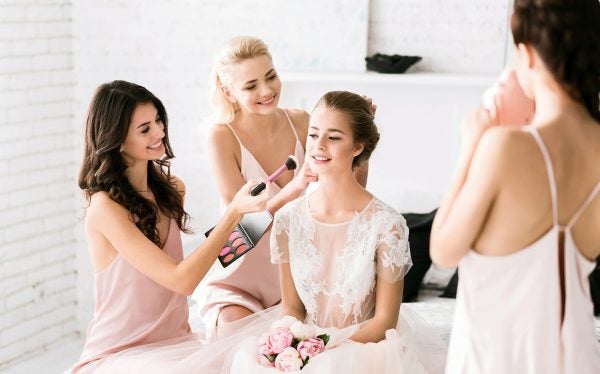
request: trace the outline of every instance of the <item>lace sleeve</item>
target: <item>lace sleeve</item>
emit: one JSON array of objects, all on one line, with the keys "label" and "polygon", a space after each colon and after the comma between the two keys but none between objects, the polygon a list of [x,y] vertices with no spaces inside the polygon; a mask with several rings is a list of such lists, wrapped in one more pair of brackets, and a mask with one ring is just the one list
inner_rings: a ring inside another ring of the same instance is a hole
[{"label": "lace sleeve", "polygon": [[409,231],[404,218],[398,212],[387,221],[385,229],[381,232],[376,251],[377,261],[377,275],[389,282],[395,282],[403,278],[410,268],[412,264],[408,239]]},{"label": "lace sleeve", "polygon": [[285,209],[281,209],[275,214],[270,236],[270,242],[271,262],[274,264],[289,263],[289,252],[288,245],[289,241],[288,237],[289,219],[289,214]]}]

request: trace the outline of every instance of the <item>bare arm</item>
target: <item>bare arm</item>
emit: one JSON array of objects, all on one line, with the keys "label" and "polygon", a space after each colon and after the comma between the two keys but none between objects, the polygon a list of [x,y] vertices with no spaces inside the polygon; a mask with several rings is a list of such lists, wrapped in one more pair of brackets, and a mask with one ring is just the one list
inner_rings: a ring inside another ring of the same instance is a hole
[{"label": "bare arm", "polygon": [[431,233],[430,252],[433,262],[446,267],[456,266],[458,262],[473,246],[484,224],[487,215],[498,192],[499,184],[499,176],[502,166],[503,148],[507,139],[506,132],[499,128],[489,129],[491,125],[489,117],[480,110],[471,114],[465,121],[470,122],[464,126],[469,127],[467,135],[463,135],[464,141],[458,168],[454,176],[448,193],[440,207],[434,220]]},{"label": "bare arm", "polygon": [[202,242],[188,257],[178,263],[147,238],[143,234],[133,223],[127,210],[104,193],[97,193],[93,196],[86,218],[86,232],[102,237],[128,262],[138,270],[163,286],[175,292],[187,295],[191,294],[200,281],[206,274],[216,259],[219,252],[233,229],[242,217],[243,213],[265,209],[268,194],[262,194],[253,198],[248,194],[253,182],[248,182],[236,196],[207,239]]},{"label": "bare arm", "polygon": [[308,164],[305,160],[301,169],[294,179],[290,182],[267,203],[267,209],[273,214],[287,203],[295,199],[305,191],[309,184],[318,180],[318,175],[311,170]]},{"label": "bare arm", "polygon": [[386,281],[378,276],[376,287],[376,298],[375,313],[374,317],[368,320],[350,339],[357,342],[363,343],[374,342],[378,342],[385,339],[385,332],[389,329],[396,328],[403,290],[403,280],[392,283]]},{"label": "bare arm", "polygon": [[282,295],[282,306],[284,315],[289,315],[294,317],[300,321],[304,321],[306,314],[305,308],[297,292],[292,276],[289,262],[287,263],[283,263],[279,265],[280,275],[280,283]]}]

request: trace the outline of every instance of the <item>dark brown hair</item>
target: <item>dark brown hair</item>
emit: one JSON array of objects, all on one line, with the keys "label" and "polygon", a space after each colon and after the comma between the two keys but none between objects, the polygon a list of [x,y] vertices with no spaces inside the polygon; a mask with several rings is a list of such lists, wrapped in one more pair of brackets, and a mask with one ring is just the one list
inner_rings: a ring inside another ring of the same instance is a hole
[{"label": "dark brown hair", "polygon": [[362,161],[369,159],[379,140],[380,135],[374,122],[374,116],[372,112],[371,106],[364,97],[354,93],[346,91],[331,91],[322,96],[316,104],[315,109],[322,106],[338,111],[346,115],[350,121],[355,144],[363,144],[364,148],[362,152],[353,159],[352,167],[354,168],[359,165]]},{"label": "dark brown hair", "polygon": [[583,104],[593,118],[600,122],[599,96],[600,88],[600,2],[596,0],[515,0],[513,14],[511,20],[511,27],[515,44],[521,43],[530,45],[536,50],[555,79],[559,83],[572,99]]},{"label": "dark brown hair", "polygon": [[[168,216],[175,219],[180,230],[188,232],[189,215],[184,211],[182,198],[171,179],[169,159],[174,157],[168,138],[168,120],[166,111],[161,101],[144,87],[124,81],[116,81],[103,84],[97,89],[89,107],[85,130],[84,153],[78,180],[79,187],[85,192],[88,201],[95,192],[106,191],[112,199],[126,208],[131,214],[131,218],[143,234],[159,246],[161,245],[157,227],[158,209]],[[121,144],[125,141],[133,113],[137,106],[146,103],[153,103],[164,126],[164,135],[165,158],[158,160],[148,161],[148,188],[153,192],[156,204],[141,196],[132,186],[124,173],[127,167],[120,153]]]}]

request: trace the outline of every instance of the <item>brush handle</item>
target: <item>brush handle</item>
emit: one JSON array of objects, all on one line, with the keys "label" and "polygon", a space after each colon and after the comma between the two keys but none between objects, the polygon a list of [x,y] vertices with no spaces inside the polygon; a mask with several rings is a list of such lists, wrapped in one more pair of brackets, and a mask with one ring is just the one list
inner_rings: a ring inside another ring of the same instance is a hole
[{"label": "brush handle", "polygon": [[265,182],[272,182],[276,179],[284,172],[288,170],[285,164],[278,169],[265,179]]},{"label": "brush handle", "polygon": [[261,183],[253,187],[250,192],[252,196],[255,196],[262,192],[266,187],[266,183],[265,182],[261,182]]}]

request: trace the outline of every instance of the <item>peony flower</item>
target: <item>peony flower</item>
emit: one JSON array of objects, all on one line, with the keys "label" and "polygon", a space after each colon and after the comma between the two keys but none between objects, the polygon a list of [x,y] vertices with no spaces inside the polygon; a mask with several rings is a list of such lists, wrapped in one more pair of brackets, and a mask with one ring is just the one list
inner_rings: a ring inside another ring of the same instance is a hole
[{"label": "peony flower", "polygon": [[270,330],[266,333],[262,335],[259,341],[259,351],[262,349],[265,354],[278,354],[286,348],[291,346],[294,338],[292,334],[289,329],[283,328],[276,328]]},{"label": "peony flower", "polygon": [[259,363],[263,366],[270,367],[275,367],[275,365],[273,361],[272,361],[267,357],[263,354],[259,352],[257,356],[257,359]]},{"label": "peony flower", "polygon": [[303,361],[300,356],[298,351],[292,347],[286,347],[282,352],[278,354],[275,360],[275,366],[278,370],[283,371],[296,371],[301,369],[303,365]]},{"label": "peony flower", "polygon": [[296,339],[301,340],[303,340],[310,337],[315,337],[316,333],[314,326],[302,323],[303,322],[297,321],[289,327],[290,331]]},{"label": "peony flower", "polygon": [[271,326],[271,329],[280,328],[286,328],[288,329],[295,323],[299,321],[296,318],[292,316],[287,315],[273,322]]},{"label": "peony flower", "polygon": [[296,348],[300,355],[303,361],[316,355],[324,351],[325,347],[325,344],[323,340],[319,338],[314,338],[310,337],[299,342]]}]

